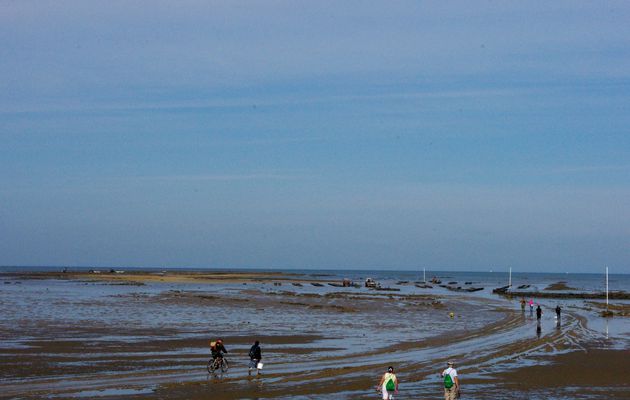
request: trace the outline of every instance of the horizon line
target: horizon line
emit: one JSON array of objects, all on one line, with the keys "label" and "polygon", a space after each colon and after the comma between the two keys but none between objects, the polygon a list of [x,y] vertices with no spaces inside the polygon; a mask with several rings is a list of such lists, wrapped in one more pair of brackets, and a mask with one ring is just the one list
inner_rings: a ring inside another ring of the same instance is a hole
[{"label": "horizon line", "polygon": [[[512,267],[505,267],[505,269],[473,269],[462,269],[462,267],[435,267],[427,268],[423,267],[415,268],[392,269],[392,267],[291,267],[265,266],[227,266],[223,267],[211,266],[121,266],[122,265],[112,266],[68,265],[0,265],[0,270],[11,268],[24,268],[28,269],[43,268],[50,269],[54,268],[65,269],[113,269],[152,270],[213,270],[217,271],[236,270],[265,270],[308,271],[381,271],[404,272],[422,272],[423,268],[427,272],[431,271],[438,272],[463,272],[486,273],[503,273],[508,274],[511,268],[513,273],[569,274],[600,274],[600,272],[576,272],[555,270],[549,271],[516,270]],[[630,275],[630,272],[610,272],[609,266],[609,275]],[[602,269],[601,274],[605,274],[605,265]]]}]

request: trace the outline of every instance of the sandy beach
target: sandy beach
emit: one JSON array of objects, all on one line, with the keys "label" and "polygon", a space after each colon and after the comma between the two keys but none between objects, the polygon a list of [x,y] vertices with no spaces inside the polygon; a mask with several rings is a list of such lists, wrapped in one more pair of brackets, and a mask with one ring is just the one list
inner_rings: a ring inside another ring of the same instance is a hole
[{"label": "sandy beach", "polygon": [[[138,398],[177,399],[320,398],[335,394],[335,398],[379,398],[373,387],[388,365],[394,365],[401,382],[400,398],[441,398],[441,382],[437,375],[448,359],[456,360],[461,377],[463,398],[581,398],[628,398],[629,382],[619,377],[628,375],[628,337],[608,338],[588,328],[597,313],[578,306],[564,310],[560,326],[548,305],[538,331],[535,317],[521,311],[517,301],[503,298],[421,289],[401,283],[399,292],[381,292],[367,289],[330,287],[330,278],[287,273],[179,272],[126,273],[35,273],[5,274],[1,304],[8,321],[0,326],[4,340],[0,350],[1,398]],[[222,336],[229,351],[230,370],[225,374],[209,375],[205,369],[209,357],[208,340]],[[265,366],[260,376],[247,376],[247,352],[254,339],[261,342]],[[618,378],[609,373],[610,368],[618,372]]]}]

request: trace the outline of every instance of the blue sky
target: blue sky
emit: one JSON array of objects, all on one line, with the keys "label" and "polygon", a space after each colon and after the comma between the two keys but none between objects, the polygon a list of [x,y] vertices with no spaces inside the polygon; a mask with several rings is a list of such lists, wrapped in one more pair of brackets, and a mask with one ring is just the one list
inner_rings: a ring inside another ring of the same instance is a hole
[{"label": "blue sky", "polygon": [[516,270],[594,272],[608,265],[612,272],[630,272],[630,23],[629,2],[444,2],[140,1],[0,1],[0,265],[48,265],[325,268],[421,268],[482,270],[512,267]]}]

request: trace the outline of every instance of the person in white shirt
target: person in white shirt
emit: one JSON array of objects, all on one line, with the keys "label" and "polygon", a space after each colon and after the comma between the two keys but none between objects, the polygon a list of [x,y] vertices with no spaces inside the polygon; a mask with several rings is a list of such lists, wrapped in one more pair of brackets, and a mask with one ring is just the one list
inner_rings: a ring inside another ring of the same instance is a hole
[{"label": "person in white shirt", "polygon": [[[393,400],[393,395],[398,393],[398,380],[394,372],[394,368],[391,366],[389,366],[387,371],[382,377],[378,386],[377,387],[377,391],[379,388],[382,392],[382,396],[383,400]],[[389,383],[391,379],[392,383]]]},{"label": "person in white shirt", "polygon": [[442,378],[444,378],[444,386],[445,400],[456,400],[459,396],[459,392],[460,388],[457,371],[454,367],[454,362],[450,360],[447,364],[447,368],[441,374]]}]

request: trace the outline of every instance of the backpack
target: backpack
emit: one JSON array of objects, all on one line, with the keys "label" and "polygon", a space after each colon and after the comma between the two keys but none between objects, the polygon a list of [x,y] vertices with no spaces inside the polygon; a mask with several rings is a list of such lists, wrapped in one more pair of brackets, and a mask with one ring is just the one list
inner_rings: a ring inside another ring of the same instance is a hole
[{"label": "backpack", "polygon": [[388,382],[386,384],[386,390],[389,391],[394,391],[396,387],[395,384],[395,383],[393,378],[390,378]]},{"label": "backpack", "polygon": [[216,349],[216,343],[217,345],[216,341],[210,341],[210,347],[212,351],[215,351]]},{"label": "backpack", "polygon": [[448,373],[447,372],[444,376],[444,387],[448,389],[452,387],[454,383],[453,382],[451,375]]}]

